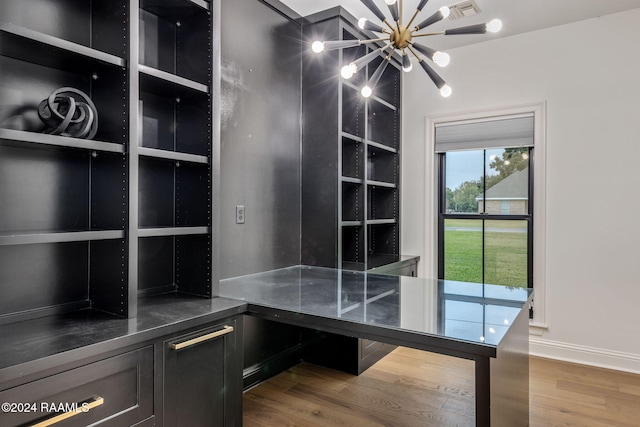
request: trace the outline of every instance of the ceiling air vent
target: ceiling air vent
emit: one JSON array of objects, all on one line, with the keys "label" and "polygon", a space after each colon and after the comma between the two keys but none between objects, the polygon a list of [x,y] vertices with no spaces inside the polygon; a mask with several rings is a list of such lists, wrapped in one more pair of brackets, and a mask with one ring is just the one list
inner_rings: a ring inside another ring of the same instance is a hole
[{"label": "ceiling air vent", "polygon": [[475,15],[480,12],[480,8],[474,0],[466,0],[449,6],[450,12],[449,19],[454,20]]}]

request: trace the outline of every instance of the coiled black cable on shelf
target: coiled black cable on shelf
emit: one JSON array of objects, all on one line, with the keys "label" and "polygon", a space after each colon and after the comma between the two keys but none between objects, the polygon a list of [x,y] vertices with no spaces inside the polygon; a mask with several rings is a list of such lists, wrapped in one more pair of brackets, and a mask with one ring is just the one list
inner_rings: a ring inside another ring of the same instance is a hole
[{"label": "coiled black cable on shelf", "polygon": [[96,108],[91,99],[83,92],[77,89],[70,87],[62,87],[51,93],[48,98],[42,101],[38,107],[38,114],[40,118],[48,127],[45,132],[52,135],[56,135],[87,139],[93,139],[96,135],[98,124],[98,116]]}]

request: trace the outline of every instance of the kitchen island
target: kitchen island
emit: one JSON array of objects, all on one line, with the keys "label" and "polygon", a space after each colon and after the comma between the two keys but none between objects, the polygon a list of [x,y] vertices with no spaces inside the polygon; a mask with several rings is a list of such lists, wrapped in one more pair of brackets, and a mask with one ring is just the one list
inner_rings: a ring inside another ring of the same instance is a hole
[{"label": "kitchen island", "polygon": [[247,302],[247,314],[269,320],[347,336],[374,340],[471,360],[475,363],[476,426],[528,426],[529,391],[528,346],[528,315],[532,292],[528,289],[440,280],[431,280],[307,266],[294,266],[272,271],[223,280],[220,284],[220,296]]}]

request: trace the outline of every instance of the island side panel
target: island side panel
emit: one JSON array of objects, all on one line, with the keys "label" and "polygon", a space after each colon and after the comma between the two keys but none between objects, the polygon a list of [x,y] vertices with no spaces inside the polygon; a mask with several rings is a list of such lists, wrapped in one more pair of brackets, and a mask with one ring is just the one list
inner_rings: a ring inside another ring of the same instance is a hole
[{"label": "island side panel", "polygon": [[511,426],[516,427],[529,426],[529,302],[527,302],[497,348],[497,357],[490,360],[491,408],[491,426]]}]

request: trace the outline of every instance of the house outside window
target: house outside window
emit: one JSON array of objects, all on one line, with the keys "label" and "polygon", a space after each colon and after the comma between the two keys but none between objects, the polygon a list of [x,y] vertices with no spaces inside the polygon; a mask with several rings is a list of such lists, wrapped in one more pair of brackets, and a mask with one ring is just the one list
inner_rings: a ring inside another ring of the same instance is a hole
[{"label": "house outside window", "polygon": [[486,195],[484,192],[475,198],[478,203],[478,213],[497,214],[505,215],[514,214],[528,214],[529,210],[528,188],[529,172],[528,167],[508,176],[504,179],[486,190]]}]

